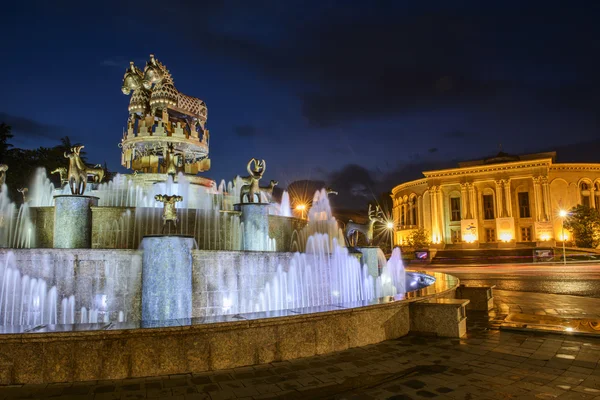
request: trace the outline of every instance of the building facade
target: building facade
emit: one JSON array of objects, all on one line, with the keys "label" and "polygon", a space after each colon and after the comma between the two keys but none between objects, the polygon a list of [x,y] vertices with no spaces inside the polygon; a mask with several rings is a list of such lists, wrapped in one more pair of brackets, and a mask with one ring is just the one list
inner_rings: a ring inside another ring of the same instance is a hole
[{"label": "building facade", "polygon": [[429,234],[434,245],[460,244],[464,247],[511,247],[523,242],[550,245],[557,241],[570,240],[568,232],[562,229],[562,219],[559,215],[560,210],[569,210],[580,203],[600,209],[600,164],[566,163],[556,163],[556,152],[515,156],[500,152],[495,158],[459,163],[458,168],[423,172],[424,178],[400,184],[392,190],[395,245],[405,245],[409,235],[418,228],[424,228]]}]

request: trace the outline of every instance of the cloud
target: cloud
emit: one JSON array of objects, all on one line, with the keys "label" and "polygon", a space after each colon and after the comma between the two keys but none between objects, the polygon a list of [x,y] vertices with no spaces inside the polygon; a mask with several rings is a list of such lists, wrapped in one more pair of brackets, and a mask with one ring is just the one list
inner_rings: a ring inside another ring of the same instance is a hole
[{"label": "cloud", "polygon": [[433,148],[429,148],[428,151],[430,153],[434,153],[438,152],[439,149],[435,147],[431,147]]},{"label": "cloud", "polygon": [[[584,110],[589,113],[599,108],[600,79],[597,73],[598,64],[593,55],[600,49],[597,41],[598,27],[590,10],[599,6],[590,2],[587,8],[566,8],[554,3],[540,5],[509,2],[482,5],[478,2],[468,6],[457,3],[436,8],[416,5],[404,8],[399,2],[375,2],[366,7],[363,2],[347,2],[342,12],[328,2],[315,3],[307,13],[304,2],[287,1],[284,7],[261,1],[245,4],[239,1],[217,2],[206,10],[190,1],[171,1],[166,12],[178,19],[180,29],[193,29],[193,36],[177,30],[178,38],[202,36],[202,41],[189,42],[204,54],[238,60],[256,69],[267,79],[274,79],[295,92],[300,101],[302,114],[312,126],[325,127],[343,124],[356,120],[369,120],[403,115],[417,111],[448,109],[460,106],[489,109],[499,114],[508,112],[519,106],[514,99],[555,109]],[[210,22],[199,25],[193,22],[200,13]],[[173,19],[166,17],[161,22],[166,24]]]},{"label": "cloud", "polygon": [[255,127],[251,125],[243,125],[239,126],[235,126],[233,129],[236,134],[241,137],[254,137],[258,135],[259,133]]},{"label": "cloud", "polygon": [[56,139],[69,134],[69,130],[65,127],[47,124],[26,117],[22,117],[0,112],[0,121],[10,125],[15,136],[19,135],[27,135],[27,139],[36,138]]}]

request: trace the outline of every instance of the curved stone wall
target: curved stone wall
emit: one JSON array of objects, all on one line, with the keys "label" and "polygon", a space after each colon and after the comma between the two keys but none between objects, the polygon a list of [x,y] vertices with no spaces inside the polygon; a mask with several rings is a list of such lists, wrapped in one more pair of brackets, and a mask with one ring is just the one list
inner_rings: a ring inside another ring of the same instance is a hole
[{"label": "curved stone wall", "polygon": [[168,321],[162,326],[149,329],[139,329],[139,323],[48,326],[45,333],[24,333],[0,335],[0,384],[42,383],[127,378],[216,370],[286,360],[344,350],[353,347],[362,346],[400,337],[406,335],[410,329],[409,304],[414,301],[426,301],[436,297],[453,297],[459,280],[443,273],[428,273],[436,278],[435,283],[420,290],[397,296],[378,299],[370,304],[363,303],[345,304],[302,310],[285,310],[274,312]]}]

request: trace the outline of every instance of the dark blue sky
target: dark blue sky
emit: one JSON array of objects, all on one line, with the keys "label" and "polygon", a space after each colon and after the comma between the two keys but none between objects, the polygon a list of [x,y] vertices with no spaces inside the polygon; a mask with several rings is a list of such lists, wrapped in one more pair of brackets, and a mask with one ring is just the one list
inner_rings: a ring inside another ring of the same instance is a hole
[{"label": "dark blue sky", "polygon": [[[206,175],[218,180],[244,172],[247,159],[257,157],[267,159],[267,179],[277,178],[282,186],[298,178],[323,179],[339,186],[361,186],[350,177],[360,175],[380,190],[420,170],[445,165],[450,161],[477,158],[496,153],[501,142],[505,151],[514,153],[567,148],[581,161],[600,162],[600,152],[590,151],[599,139],[600,76],[599,2],[506,1],[498,2],[440,1],[418,2],[388,1],[171,1],[15,2],[3,11],[0,68],[0,120],[13,125],[17,147],[53,146],[65,134],[85,144],[90,162],[107,162],[112,169],[119,167],[120,153],[117,145],[127,118],[128,97],[120,92],[122,76],[131,59],[142,69],[150,52],[168,66],[180,91],[207,101],[213,169]],[[573,150],[576,143],[586,143],[583,154]]]}]

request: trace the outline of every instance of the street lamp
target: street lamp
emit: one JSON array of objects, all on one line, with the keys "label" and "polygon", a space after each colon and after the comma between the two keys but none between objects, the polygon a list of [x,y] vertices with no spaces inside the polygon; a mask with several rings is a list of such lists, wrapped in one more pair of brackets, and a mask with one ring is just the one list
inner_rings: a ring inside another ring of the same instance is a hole
[{"label": "street lamp", "polygon": [[387,229],[390,230],[390,239],[391,249],[390,251],[392,252],[394,247],[393,238],[394,231],[393,233],[394,224],[392,221],[388,221],[386,224]]},{"label": "street lamp", "polygon": [[304,219],[304,213],[306,209],[306,205],[304,204],[300,204],[296,206],[296,210],[300,211],[301,213],[301,218]]},{"label": "street lamp", "polygon": [[568,213],[566,210],[561,210],[559,211],[559,215],[561,219],[562,242],[563,252],[563,262],[565,266],[566,264],[566,256],[565,243],[564,224],[564,220]]}]

